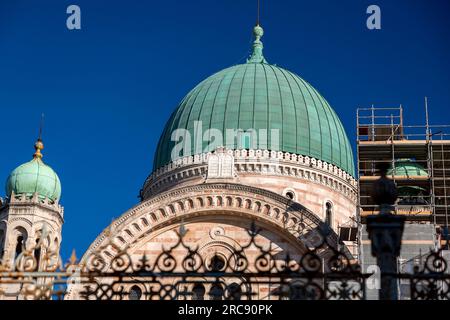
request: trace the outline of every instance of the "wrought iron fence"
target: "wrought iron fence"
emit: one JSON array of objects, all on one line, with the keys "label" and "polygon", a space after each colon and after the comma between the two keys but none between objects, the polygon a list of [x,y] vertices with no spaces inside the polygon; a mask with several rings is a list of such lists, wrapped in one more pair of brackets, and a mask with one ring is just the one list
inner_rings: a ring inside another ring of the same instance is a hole
[{"label": "wrought iron fence", "polygon": [[[16,296],[26,299],[62,299],[66,297],[68,290],[77,291],[77,297],[83,299],[115,299],[119,300],[138,299],[152,300],[167,299],[187,300],[210,299],[246,300],[261,299],[365,299],[365,279],[369,276],[362,273],[358,264],[353,263],[347,252],[336,249],[335,244],[331,244],[326,230],[317,230],[318,238],[300,255],[291,255],[287,252],[281,252],[272,246],[264,247],[257,242],[256,238],[260,231],[253,223],[248,232],[248,242],[235,249],[227,256],[217,254],[207,259],[200,254],[198,247],[190,247],[184,240],[185,230],[177,231],[178,241],[169,248],[164,248],[158,256],[152,259],[144,254],[138,259],[130,254],[128,248],[120,249],[113,258],[107,258],[102,252],[102,248],[90,253],[83,261],[77,263],[74,256],[64,267],[50,250],[46,251],[38,266],[34,252],[35,248],[25,249],[17,258],[11,271],[4,266],[0,273],[0,286],[17,289],[12,292],[2,292],[10,297]],[[257,253],[249,257],[247,253],[250,249]],[[180,259],[180,252],[185,252]]]},{"label": "wrought iron fence", "polygon": [[[107,258],[102,252],[102,247],[89,254],[78,263],[74,254],[66,264],[62,263],[57,253],[48,248],[39,248],[41,255],[38,260],[35,253],[37,248],[24,248],[12,264],[0,264],[0,299],[59,299],[72,298],[92,300],[207,300],[251,300],[262,299],[281,300],[366,300],[366,280],[374,274],[363,273],[360,267],[346,251],[337,249],[336,244],[331,243],[326,228],[317,230],[319,240],[307,247],[301,255],[277,251],[271,246],[264,247],[255,240],[260,231],[253,223],[248,232],[248,242],[235,249],[227,256],[217,254],[207,258],[201,255],[198,247],[192,247],[186,243],[184,228],[177,232],[177,243],[162,250],[157,257],[149,257],[144,254],[137,259],[135,255],[130,255],[129,248],[117,249],[117,255]],[[447,262],[441,251],[429,253],[423,267],[417,266],[411,273],[398,273],[391,275],[399,281],[409,284],[411,300],[430,299],[449,299],[450,276]],[[247,253],[250,248],[257,254],[250,256]],[[184,252],[180,259],[179,252]]]},{"label": "wrought iron fence", "polygon": [[399,281],[405,283],[405,284],[409,290],[408,294],[411,300],[450,300],[450,277],[449,260],[444,255],[445,250],[437,250],[429,253],[425,258],[425,262],[421,265],[414,266],[412,273],[398,273],[396,276]]}]

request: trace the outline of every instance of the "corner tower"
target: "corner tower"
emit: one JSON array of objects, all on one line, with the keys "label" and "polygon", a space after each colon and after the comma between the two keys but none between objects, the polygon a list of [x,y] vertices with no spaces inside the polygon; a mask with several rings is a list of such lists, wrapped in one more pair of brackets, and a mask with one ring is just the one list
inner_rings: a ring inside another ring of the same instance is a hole
[{"label": "corner tower", "polygon": [[37,271],[44,270],[49,262],[49,254],[51,250],[53,259],[59,252],[63,219],[63,208],[59,203],[61,195],[61,184],[58,176],[51,167],[45,164],[42,159],[42,151],[44,146],[40,137],[35,144],[35,152],[32,160],[21,165],[11,172],[6,183],[6,199],[0,199],[0,258],[3,266],[11,270],[20,269],[19,262],[24,253],[32,252],[34,268]]}]

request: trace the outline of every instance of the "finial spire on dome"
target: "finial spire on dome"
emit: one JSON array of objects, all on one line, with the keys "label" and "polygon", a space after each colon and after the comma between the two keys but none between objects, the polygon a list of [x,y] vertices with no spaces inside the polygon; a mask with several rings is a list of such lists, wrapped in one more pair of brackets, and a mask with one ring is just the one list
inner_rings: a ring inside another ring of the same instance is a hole
[{"label": "finial spire on dome", "polygon": [[256,25],[259,25],[260,23],[260,0],[257,0],[257,18]]},{"label": "finial spire on dome", "polygon": [[34,146],[35,150],[35,152],[33,156],[34,159],[42,159],[43,156],[41,152],[44,148],[44,147],[42,139],[42,133],[44,117],[44,114],[42,114],[41,117],[41,121],[40,125],[39,134],[38,138]]},{"label": "finial spire on dome", "polygon": [[262,27],[260,25],[260,1],[258,0],[257,3],[257,19],[256,24],[253,30],[253,32],[255,39],[253,43],[253,51],[249,59],[247,59],[247,63],[267,63],[263,55],[263,44],[261,40],[262,36],[264,35],[264,31]]},{"label": "finial spire on dome", "polygon": [[35,152],[33,156],[36,159],[42,159],[43,156],[41,152],[44,148],[44,147],[43,143],[41,139],[38,139],[35,144],[34,146],[35,150]]}]

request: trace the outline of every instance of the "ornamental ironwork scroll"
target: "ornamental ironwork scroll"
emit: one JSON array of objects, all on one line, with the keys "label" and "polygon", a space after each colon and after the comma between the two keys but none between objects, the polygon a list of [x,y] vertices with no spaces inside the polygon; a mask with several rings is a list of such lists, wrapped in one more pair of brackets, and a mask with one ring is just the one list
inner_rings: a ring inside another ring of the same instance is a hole
[{"label": "ornamental ironwork scroll", "polygon": [[432,251],[424,258],[424,263],[415,265],[412,273],[401,273],[396,276],[400,281],[405,283],[409,291],[407,295],[412,300],[450,300],[450,267],[449,269],[450,256],[446,257],[444,256],[448,250],[442,250]]},{"label": "ornamental ironwork scroll", "polygon": [[[144,254],[136,258],[127,247],[121,249],[113,243],[112,238],[106,244],[87,254],[81,262],[76,261],[75,255],[64,265],[55,249],[42,247],[24,248],[12,262],[4,260],[0,267],[0,299],[65,299],[70,298],[96,300],[225,300],[285,299],[290,300],[355,300],[366,299],[366,281],[371,275],[362,272],[360,266],[354,262],[347,252],[336,248],[326,228],[317,229],[314,244],[310,241],[301,255],[291,255],[272,246],[263,246],[257,238],[261,231],[252,223],[246,241],[227,255],[219,254],[204,256],[197,247],[189,246],[185,238],[186,232],[183,227],[177,233],[176,243],[167,248],[163,248],[157,256],[149,257]],[[410,288],[409,299],[450,299],[449,288],[450,278],[447,260],[443,258],[442,251],[429,253],[422,267],[415,267],[411,273],[400,273],[395,275],[399,280],[408,282]],[[112,257],[104,254],[106,248],[115,253]],[[254,255],[246,254],[251,249]],[[40,256],[35,255],[38,248]]]},{"label": "ornamental ironwork scroll", "polygon": [[[264,247],[257,242],[256,237],[260,231],[253,224],[248,231],[248,239],[246,243],[235,249],[227,256],[217,254],[207,259],[201,255],[198,247],[193,248],[184,242],[185,230],[177,231],[178,241],[172,247],[163,250],[151,263],[145,254],[135,263],[127,250],[120,250],[114,258],[107,262],[103,256],[95,253],[89,257],[84,275],[88,278],[79,277],[84,286],[79,295],[86,299],[143,299],[147,300],[172,299],[182,300],[199,299],[218,299],[241,300],[264,299],[365,299],[365,277],[357,264],[352,263],[348,255],[336,249],[328,243],[328,237],[321,232],[313,247],[307,249],[307,252],[295,258],[288,253],[281,255],[270,246]],[[257,254],[250,258],[245,252],[251,248]],[[175,253],[185,252],[182,259],[177,259]]]},{"label": "ornamental ironwork scroll", "polygon": [[[256,240],[260,231],[253,223],[249,229],[247,242],[232,250],[228,255],[218,254],[208,257],[203,256],[197,247],[189,246],[185,240],[186,231],[183,227],[177,233],[177,242],[168,248],[163,248],[158,256],[150,259],[144,254],[138,259],[130,254],[128,247],[121,249],[113,243],[112,239],[103,246],[88,254],[82,262],[76,262],[74,255],[68,263],[63,265],[57,254],[45,249],[38,263],[34,253],[36,248],[24,249],[16,259],[13,267],[4,265],[0,272],[0,298],[10,298],[16,296],[22,299],[64,299],[70,290],[77,291],[77,299],[108,299],[127,300],[131,299],[154,300],[181,300],[218,299],[237,300],[270,299],[365,299],[365,279],[368,275],[362,274],[359,265],[355,264],[346,252],[338,250],[330,242],[326,228],[318,230],[314,242],[309,244],[302,255],[295,256],[278,251],[271,245],[264,247]],[[105,255],[105,247],[117,253],[113,257]],[[246,252],[250,249],[255,253],[250,258]],[[11,293],[10,287],[17,288]]]}]

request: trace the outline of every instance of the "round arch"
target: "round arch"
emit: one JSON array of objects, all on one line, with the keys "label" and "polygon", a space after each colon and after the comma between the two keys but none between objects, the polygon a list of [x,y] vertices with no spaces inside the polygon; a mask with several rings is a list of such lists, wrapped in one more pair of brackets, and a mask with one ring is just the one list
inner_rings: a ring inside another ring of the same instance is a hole
[{"label": "round arch", "polygon": [[[132,252],[136,248],[162,233],[178,228],[182,225],[198,222],[205,222],[213,224],[216,222],[233,224],[236,220],[249,226],[253,222],[264,231],[281,237],[300,254],[305,250],[317,235],[317,230],[322,230],[326,226],[318,216],[300,204],[273,192],[257,188],[236,184],[206,183],[201,185],[183,187],[160,194],[143,202],[126,212],[101,233],[88,249],[81,259],[81,263],[88,263],[90,253],[102,254],[108,264],[113,258],[115,253],[126,248]],[[337,235],[329,229],[328,238],[330,243],[337,243]],[[70,289],[66,299],[72,299],[76,293]],[[112,242],[116,249],[111,246]]]},{"label": "round arch", "polygon": [[[128,246],[145,237],[149,234],[181,222],[201,217],[212,219],[219,214],[223,216],[238,217],[256,221],[266,226],[272,227],[274,231],[286,233],[291,240],[295,239],[299,244],[304,243],[315,230],[327,227],[318,216],[300,204],[273,192],[254,187],[227,183],[220,184],[216,183],[206,183],[201,185],[183,187],[160,194],[143,202],[126,212],[100,234],[87,250],[85,255],[96,250],[112,239],[120,247]],[[330,229],[329,239],[331,243],[337,243],[337,235]]]}]

